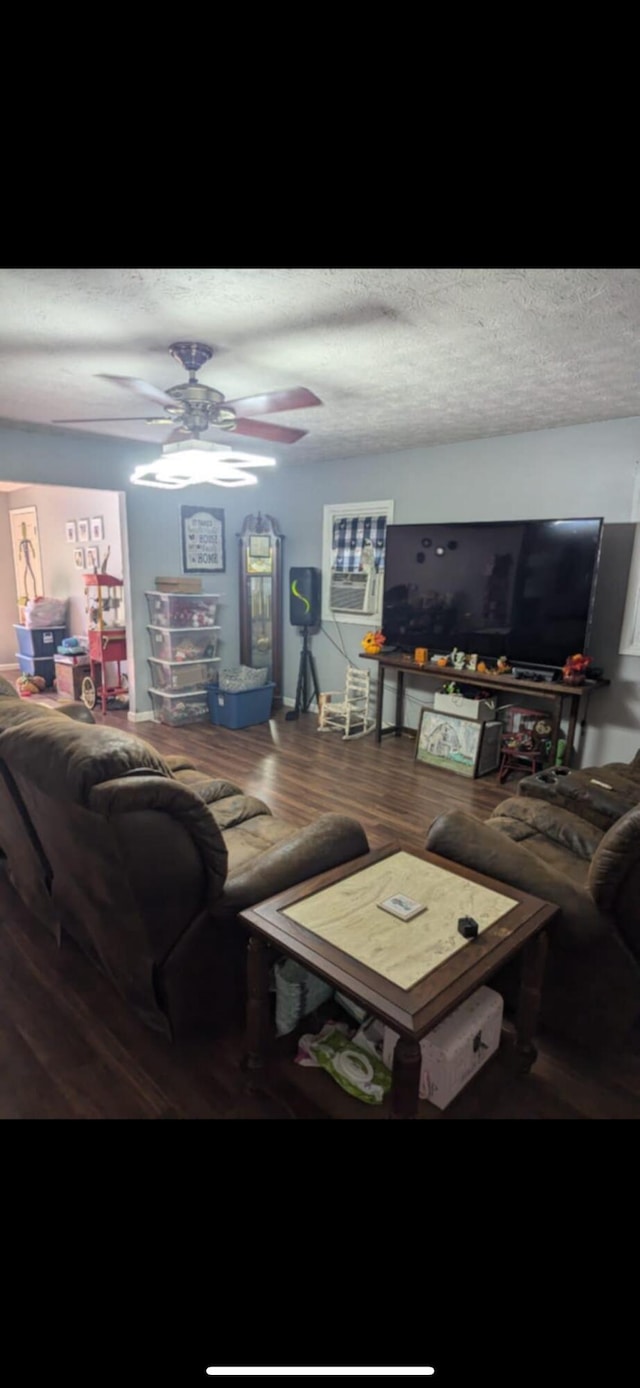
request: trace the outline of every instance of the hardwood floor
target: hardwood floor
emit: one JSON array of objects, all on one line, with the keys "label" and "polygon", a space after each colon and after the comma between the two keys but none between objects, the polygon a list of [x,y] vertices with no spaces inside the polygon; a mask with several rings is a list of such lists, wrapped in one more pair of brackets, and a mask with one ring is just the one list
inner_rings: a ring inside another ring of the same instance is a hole
[{"label": "hardwood floor", "polygon": [[[294,1066],[290,1041],[281,1044],[282,1057],[257,1088],[252,1088],[241,1068],[242,1036],[170,1044],[146,1029],[128,1010],[106,979],[68,942],[60,951],[51,937],[29,915],[0,870],[0,1118],[66,1118],[367,1119],[384,1117],[386,1110],[373,1109],[344,1094],[326,1074]],[[515,777],[499,788],[493,775],[474,782],[415,763],[412,738],[388,738],[378,747],[371,737],[345,744],[336,734],[318,735],[313,713],[287,723],[282,710],[270,723],[237,731],[196,724],[178,730],[153,723],[129,724],[125,714],[108,714],[106,721],[143,737],[165,753],[183,753],[213,775],[226,777],[267,802],[273,812],[301,824],[311,822],[320,812],[338,810],[354,815],[365,826],[372,848],[395,839],[407,847],[422,846],[429,823],[442,811],[456,806],[484,818],[516,785]],[[442,1116],[428,1104],[420,1105],[421,1117],[516,1119],[640,1118],[640,1051],[596,1059],[543,1035],[537,1064],[527,1079],[515,1079],[503,1055],[491,1061]]]}]

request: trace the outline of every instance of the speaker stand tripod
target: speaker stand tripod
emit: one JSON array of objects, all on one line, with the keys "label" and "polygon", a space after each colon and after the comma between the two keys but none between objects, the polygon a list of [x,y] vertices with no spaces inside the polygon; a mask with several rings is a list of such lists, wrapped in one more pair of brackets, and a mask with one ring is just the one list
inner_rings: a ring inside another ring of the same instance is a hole
[{"label": "speaker stand tripod", "polygon": [[301,712],[308,712],[314,694],[318,708],[320,707],[320,693],[318,679],[313,655],[309,647],[309,629],[305,626],[303,630],[303,638],[297,684],[295,708],[286,712],[285,720],[293,720],[298,718]]}]

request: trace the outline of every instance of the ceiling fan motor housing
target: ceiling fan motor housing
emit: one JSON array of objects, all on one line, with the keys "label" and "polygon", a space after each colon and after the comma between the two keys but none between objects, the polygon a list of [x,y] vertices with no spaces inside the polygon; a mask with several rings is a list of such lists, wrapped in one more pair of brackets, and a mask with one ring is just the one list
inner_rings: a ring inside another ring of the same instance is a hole
[{"label": "ceiling fan motor housing", "polygon": [[180,419],[186,427],[193,429],[203,430],[214,424],[222,429],[233,429],[236,417],[234,410],[227,406],[222,407],[224,397],[221,392],[198,383],[189,383],[172,386],[165,392],[177,401],[176,408],[166,406],[167,414],[173,419]]},{"label": "ceiling fan motor housing", "polygon": [[213,355],[213,349],[203,343],[179,341],[170,345],[169,350],[174,359],[178,361],[182,367],[190,373],[196,373]]}]

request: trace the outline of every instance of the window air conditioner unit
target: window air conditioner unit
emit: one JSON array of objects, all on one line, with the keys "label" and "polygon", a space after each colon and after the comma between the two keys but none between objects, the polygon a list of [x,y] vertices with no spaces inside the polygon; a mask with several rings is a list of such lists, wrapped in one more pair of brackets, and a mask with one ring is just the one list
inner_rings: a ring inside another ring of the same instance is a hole
[{"label": "window air conditioner unit", "polygon": [[368,572],[348,572],[332,570],[331,575],[329,605],[332,612],[362,613],[366,614],[375,612],[377,604],[377,573],[371,568]]}]

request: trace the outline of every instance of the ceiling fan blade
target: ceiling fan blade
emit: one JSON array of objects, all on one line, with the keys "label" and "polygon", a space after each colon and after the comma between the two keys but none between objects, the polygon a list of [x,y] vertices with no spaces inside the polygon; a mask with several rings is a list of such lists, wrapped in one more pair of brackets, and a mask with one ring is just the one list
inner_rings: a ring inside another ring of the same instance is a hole
[{"label": "ceiling fan blade", "polygon": [[225,400],[224,404],[247,415],[257,415],[320,405],[322,401],[312,392],[306,388],[302,387],[283,391],[277,391],[234,400]]},{"label": "ceiling fan blade", "polygon": [[278,443],[291,444],[307,434],[308,430],[298,430],[245,418],[236,418],[234,432],[239,434],[263,439]]},{"label": "ceiling fan blade", "polygon": [[97,422],[122,422],[126,421],[145,422],[155,425],[167,424],[171,424],[172,420],[166,416],[165,418],[133,416],[129,417],[87,417],[80,419],[57,419],[50,421],[53,423],[60,423],[65,424],[74,423]]},{"label": "ceiling fan blade", "polygon": [[141,379],[102,373],[97,373],[97,378],[111,381],[149,399],[164,405],[176,406],[176,399]]}]

